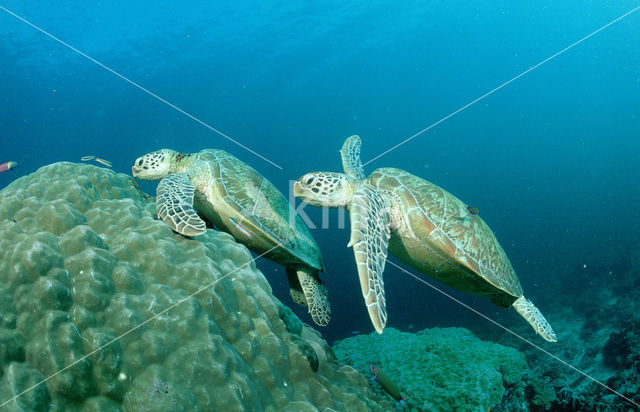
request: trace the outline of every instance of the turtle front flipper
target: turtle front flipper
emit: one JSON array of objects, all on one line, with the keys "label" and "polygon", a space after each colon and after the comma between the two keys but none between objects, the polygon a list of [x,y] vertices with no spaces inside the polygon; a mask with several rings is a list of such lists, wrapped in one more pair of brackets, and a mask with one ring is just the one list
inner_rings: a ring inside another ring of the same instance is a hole
[{"label": "turtle front flipper", "polygon": [[353,178],[359,180],[363,180],[365,176],[362,165],[360,155],[361,140],[359,136],[354,135],[346,139],[340,151],[344,173]]},{"label": "turtle front flipper", "polygon": [[533,328],[540,335],[546,340],[550,342],[556,342],[557,340],[556,335],[549,323],[546,320],[540,311],[535,307],[531,301],[522,296],[520,296],[512,305],[516,310]]},{"label": "turtle front flipper", "polygon": [[383,275],[387,254],[387,250],[390,234],[390,199],[370,184],[362,183],[356,190],[351,201],[350,211],[351,229],[351,237],[348,246],[353,248],[362,291],[370,318],[377,332],[382,333],[387,319]]},{"label": "turtle front flipper", "polygon": [[156,194],[156,211],[159,219],[171,227],[171,229],[185,236],[194,236],[203,234],[206,230],[206,224],[197,214],[193,206],[195,190],[195,186],[189,179],[187,173],[180,173],[176,174],[170,174],[163,178],[157,187]]},{"label": "turtle front flipper", "polygon": [[327,289],[318,277],[317,270],[303,266],[295,267],[288,266],[286,270],[290,285],[290,293],[294,302],[307,307],[310,314],[315,323],[321,326],[325,326],[329,323],[331,312],[328,297]]}]

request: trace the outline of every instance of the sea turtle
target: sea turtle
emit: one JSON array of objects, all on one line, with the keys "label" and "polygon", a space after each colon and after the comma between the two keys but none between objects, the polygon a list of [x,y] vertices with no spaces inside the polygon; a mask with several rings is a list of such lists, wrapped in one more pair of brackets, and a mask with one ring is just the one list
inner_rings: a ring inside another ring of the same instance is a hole
[{"label": "sea turtle", "polygon": [[285,266],[292,298],[297,304],[306,305],[315,323],[322,326],[327,325],[330,317],[330,308],[326,288],[317,274],[324,269],[320,252],[307,227],[272,183],[252,168],[225,151],[208,149],[192,154],[183,154],[166,148],[137,158],[132,168],[132,175],[143,180],[161,180],[157,187],[156,208],[158,218],[182,235],[195,236],[205,233],[206,225],[199,214],[216,227],[234,236],[236,240],[257,253]]},{"label": "sea turtle", "polygon": [[556,341],[556,334],[537,308],[525,297],[514,269],[490,228],[460,200],[440,187],[400,169],[392,168],[379,168],[366,178],[360,159],[361,139],[357,136],[350,136],[340,150],[345,174],[326,172],[307,173],[294,183],[294,195],[315,206],[337,207],[346,206],[349,210],[351,222],[351,236],[348,246],[353,248],[362,291],[371,320],[377,332],[382,333],[387,317],[382,273],[386,262],[387,250],[406,264],[450,286],[465,292],[488,297],[494,304],[503,307],[513,306],[546,341]]}]

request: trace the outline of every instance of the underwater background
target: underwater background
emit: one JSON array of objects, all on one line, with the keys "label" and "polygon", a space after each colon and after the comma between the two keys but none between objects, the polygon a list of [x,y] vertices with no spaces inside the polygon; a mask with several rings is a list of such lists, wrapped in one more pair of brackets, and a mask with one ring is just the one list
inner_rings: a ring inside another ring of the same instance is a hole
[{"label": "underwater background", "polygon": [[[636,7],[637,2],[467,2],[455,1],[199,2],[62,1],[53,3],[4,0],[2,6],[281,166],[277,168],[0,9],[0,162],[16,161],[19,166],[0,175],[0,188],[46,164],[63,160],[79,162],[82,155],[96,155],[112,162],[114,171],[130,174],[131,163],[142,154],[164,147],[190,153],[206,148],[224,149],[254,167],[288,196],[290,181],[311,170],[341,171],[338,151],[346,137],[356,133],[363,138],[362,159],[366,162]],[[437,184],[479,210],[509,256],[525,292],[554,325],[553,307],[570,306],[580,290],[612,286],[631,266],[629,255],[640,248],[640,43],[640,13],[633,13],[364,167],[367,174],[379,167],[399,167]],[[322,211],[308,206],[303,209],[319,227],[311,230],[323,254],[332,309],[332,323],[319,330],[328,342],[373,331],[361,297],[352,251],[347,248],[349,226],[338,228],[338,211],[331,210],[328,228],[322,228]],[[385,272],[389,326],[404,331],[459,325],[488,340],[502,331],[431,288],[387,264]],[[509,328],[522,321],[514,312],[498,308],[484,298],[463,294],[426,278],[429,282]],[[312,324],[306,310],[292,303],[282,267],[262,258],[256,264],[269,281],[276,296],[306,322]],[[145,192],[155,194],[155,183],[138,182]]]}]

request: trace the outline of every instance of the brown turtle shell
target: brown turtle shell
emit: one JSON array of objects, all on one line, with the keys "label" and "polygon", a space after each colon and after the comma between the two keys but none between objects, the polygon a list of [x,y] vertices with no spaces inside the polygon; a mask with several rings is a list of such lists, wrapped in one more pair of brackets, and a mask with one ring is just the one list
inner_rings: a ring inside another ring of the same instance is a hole
[{"label": "brown turtle shell", "polygon": [[196,208],[202,215],[219,229],[226,231],[260,254],[266,252],[265,257],[286,266],[291,264],[302,263],[319,270],[324,270],[320,251],[309,230],[302,220],[279,190],[268,180],[248,165],[225,151],[212,149],[207,149],[194,154],[191,166],[187,172],[198,189],[194,201]]},{"label": "brown turtle shell", "polygon": [[507,307],[523,294],[519,280],[508,258],[488,225],[476,214],[471,213],[466,204],[453,195],[436,185],[402,170],[394,168],[381,168],[374,171],[367,179],[370,184],[391,194],[395,200],[392,212],[397,226],[392,228],[388,251],[405,263],[426,274],[452,287],[470,293],[488,297],[497,305]]}]

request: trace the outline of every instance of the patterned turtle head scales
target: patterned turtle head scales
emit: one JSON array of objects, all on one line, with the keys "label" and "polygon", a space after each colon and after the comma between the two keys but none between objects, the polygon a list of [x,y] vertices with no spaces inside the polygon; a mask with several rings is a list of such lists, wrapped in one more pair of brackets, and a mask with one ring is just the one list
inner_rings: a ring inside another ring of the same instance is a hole
[{"label": "patterned turtle head scales", "polygon": [[160,180],[169,174],[182,172],[186,167],[185,160],[191,156],[168,149],[162,149],[144,155],[136,159],[132,168],[132,173],[133,177],[145,180]]},{"label": "patterned turtle head scales", "polygon": [[344,174],[329,172],[314,172],[305,174],[296,181],[293,188],[294,195],[309,204],[314,206],[337,207],[346,206],[351,200],[355,187],[353,180]]}]

